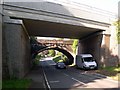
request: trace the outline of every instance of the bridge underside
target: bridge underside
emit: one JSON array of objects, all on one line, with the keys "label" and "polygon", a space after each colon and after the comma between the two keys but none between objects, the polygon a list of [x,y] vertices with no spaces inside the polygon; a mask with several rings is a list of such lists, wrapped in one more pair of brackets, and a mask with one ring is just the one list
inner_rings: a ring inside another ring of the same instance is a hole
[{"label": "bridge underside", "polygon": [[88,27],[88,26],[81,25],[81,26],[76,25],[66,24],[54,22],[45,21],[37,20],[27,19],[23,19],[23,22],[27,31],[30,36],[34,36],[49,37],[67,38],[75,39],[79,39],[79,41],[78,54],[83,53],[91,53],[95,58],[98,62],[99,63],[101,62],[99,61],[101,57],[100,56],[100,51],[102,39],[102,33],[100,33],[104,30],[101,29]]},{"label": "bridge underside", "polygon": [[37,20],[27,19],[23,19],[23,22],[27,30],[29,35],[32,36],[36,36],[47,37],[51,37],[66,38],[75,38],[80,39],[85,37],[96,32],[102,31],[100,29],[87,27],[85,26],[81,26],[66,24],[52,22],[44,21]]}]

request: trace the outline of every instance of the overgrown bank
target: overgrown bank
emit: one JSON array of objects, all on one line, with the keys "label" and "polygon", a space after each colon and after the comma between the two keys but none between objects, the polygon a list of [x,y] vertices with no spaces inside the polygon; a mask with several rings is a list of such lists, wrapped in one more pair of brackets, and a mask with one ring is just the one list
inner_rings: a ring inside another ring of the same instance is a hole
[{"label": "overgrown bank", "polygon": [[96,72],[107,76],[115,80],[120,81],[120,67],[104,67],[106,68],[101,68],[98,70],[96,70]]}]

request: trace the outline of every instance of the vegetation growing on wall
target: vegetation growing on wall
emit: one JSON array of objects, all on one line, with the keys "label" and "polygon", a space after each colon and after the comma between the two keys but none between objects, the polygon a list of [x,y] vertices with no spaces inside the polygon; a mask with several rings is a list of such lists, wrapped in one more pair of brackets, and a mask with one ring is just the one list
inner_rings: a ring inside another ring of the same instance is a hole
[{"label": "vegetation growing on wall", "polygon": [[72,47],[73,51],[74,55],[75,54],[77,49],[78,43],[78,39],[74,39]]},{"label": "vegetation growing on wall", "polygon": [[33,62],[33,63],[34,66],[38,65],[40,60],[42,57],[40,54],[37,54]]},{"label": "vegetation growing on wall", "polygon": [[114,24],[117,28],[116,27],[117,32],[117,36],[118,44],[120,44],[120,20],[116,21]]}]

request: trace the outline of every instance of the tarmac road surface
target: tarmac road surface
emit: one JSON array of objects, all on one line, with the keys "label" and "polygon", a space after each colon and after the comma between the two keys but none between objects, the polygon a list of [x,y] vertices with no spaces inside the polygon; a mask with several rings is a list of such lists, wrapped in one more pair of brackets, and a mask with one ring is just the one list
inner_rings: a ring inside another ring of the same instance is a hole
[{"label": "tarmac road surface", "polygon": [[120,87],[118,88],[118,86],[120,83],[117,82],[119,81],[115,81],[111,79],[110,79],[105,76],[89,71],[85,71],[83,70],[77,69],[74,67],[68,67],[65,69],[59,69],[55,68],[55,64],[53,60],[51,59],[53,58],[47,58],[43,60],[41,60],[40,64],[41,64],[47,79],[48,83],[49,89],[55,89],[59,88],[67,90],[73,90],[71,89],[75,90],[81,88],[91,88],[91,90],[98,88],[98,89],[103,90],[110,90],[110,89],[112,90],[119,89]]}]

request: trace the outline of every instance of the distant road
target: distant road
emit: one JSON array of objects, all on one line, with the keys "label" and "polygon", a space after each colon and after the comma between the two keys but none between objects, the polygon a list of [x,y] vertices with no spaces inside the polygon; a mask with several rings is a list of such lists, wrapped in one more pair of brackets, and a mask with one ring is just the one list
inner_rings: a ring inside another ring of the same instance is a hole
[{"label": "distant road", "polygon": [[40,62],[42,66],[48,81],[49,85],[51,89],[60,88],[69,90],[73,89],[74,90],[76,88],[92,88],[92,89],[93,90],[93,88],[105,88],[108,90],[107,88],[111,88],[112,89],[117,88],[118,90],[118,82],[111,79],[109,79],[104,76],[102,76],[93,72],[89,71],[85,71],[78,69],[77,69],[73,67],[67,67],[67,69],[56,69],[54,65],[55,65],[54,61],[50,60],[53,58],[49,58],[45,59]]}]

